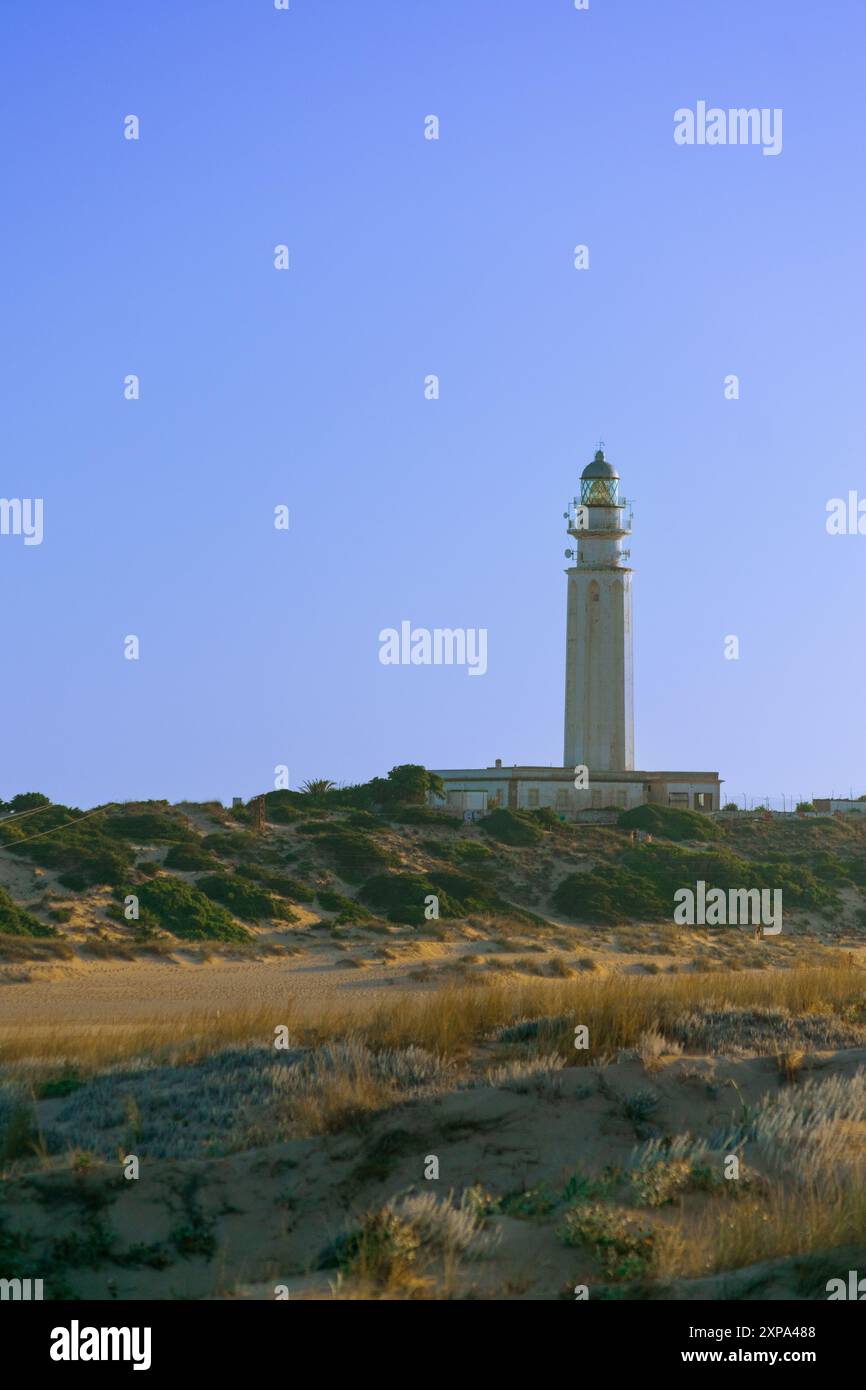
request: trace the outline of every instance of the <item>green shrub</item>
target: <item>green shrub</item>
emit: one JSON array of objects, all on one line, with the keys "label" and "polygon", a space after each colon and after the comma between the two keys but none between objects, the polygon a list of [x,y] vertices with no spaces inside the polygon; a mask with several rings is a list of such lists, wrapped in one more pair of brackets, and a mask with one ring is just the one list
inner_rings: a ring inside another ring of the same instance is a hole
[{"label": "green shrub", "polygon": [[304,883],[290,876],[274,872],[259,865],[239,865],[236,871],[237,874],[260,883],[278,895],[296,903],[309,902],[315,898],[316,890]]},{"label": "green shrub", "polygon": [[328,890],[318,890],[316,897],[323,911],[340,913],[346,921],[350,920],[361,922],[372,920],[372,914],[365,908],[354,900],[338,893]]},{"label": "green shrub", "polygon": [[204,849],[209,850],[221,857],[229,857],[239,855],[249,855],[257,858],[261,847],[257,836],[253,833],[239,830],[224,832],[216,832],[206,835],[200,843]]},{"label": "green shrub", "polygon": [[453,852],[456,858],[471,864],[480,864],[484,861],[492,860],[492,853],[489,847],[477,841],[469,840],[456,842],[453,847]]},{"label": "green shrub", "polygon": [[[645,920],[673,920],[675,892],[703,881],[709,888],[734,889],[756,887],[782,890],[785,906],[834,909],[841,903],[835,887],[821,881],[809,867],[786,860],[772,861],[746,859],[721,846],[691,851],[669,843],[646,843],[623,850],[617,862],[598,866],[590,871],[570,874],[560,882],[551,897],[556,908],[569,915],[585,921],[615,922],[630,918]],[[833,864],[826,868],[829,877],[837,872]]]},{"label": "green shrub", "polygon": [[105,833],[106,822],[103,815],[85,814],[63,805],[50,805],[30,816],[23,822],[0,823],[0,844],[14,854],[46,868],[62,871],[61,883],[75,891],[99,884],[115,885],[126,878],[132,861],[132,853],[128,846],[119,844]]},{"label": "green shrub", "polygon": [[264,794],[266,820],[270,823],[279,824],[288,824],[298,819],[300,813],[294,804],[297,794],[292,793],[286,789],[281,789]]},{"label": "green shrub", "polygon": [[197,887],[209,898],[226,906],[237,916],[254,921],[264,918],[277,918],[288,921],[296,920],[290,908],[273,897],[272,894],[257,887],[241,876],[226,874],[212,874],[197,880]]},{"label": "green shrub", "polygon": [[165,868],[169,868],[192,871],[212,869],[217,866],[217,862],[213,854],[207,851],[202,844],[194,842],[175,843],[170,847],[164,861]]},{"label": "green shrub", "polygon": [[11,1098],[0,1105],[0,1165],[17,1160],[31,1158],[36,1151],[39,1143],[35,1109],[32,1103],[27,1103],[21,1098]]},{"label": "green shrub", "polygon": [[421,874],[390,873],[373,876],[366,881],[360,891],[359,896],[363,901],[386,915],[390,921],[416,925],[421,925],[428,920],[425,914],[425,899],[432,894],[439,898],[439,917],[444,918],[454,918],[466,915],[462,904],[450,898],[446,891]]},{"label": "green shrub", "polygon": [[640,918],[649,920],[673,916],[673,900],[660,894],[657,888],[642,877],[613,865],[600,870],[573,873],[565,877],[556,888],[552,896],[554,906],[565,914],[583,921],[610,923],[619,922],[627,918]]},{"label": "green shrub", "polygon": [[246,941],[250,939],[250,933],[223,908],[198,889],[181,880],[170,877],[160,877],[131,890],[137,893],[140,904],[163,928],[182,938],[233,941]]},{"label": "green shrub", "polygon": [[720,832],[714,822],[701,813],[682,808],[651,804],[645,804],[623,811],[618,818],[617,825],[623,829],[640,829],[657,836],[671,840],[712,840],[718,838]]},{"label": "green shrub", "polygon": [[53,927],[43,924],[35,917],[17,905],[5,889],[0,888],[0,933],[13,936],[40,937],[53,937],[59,935]]},{"label": "green shrub", "polygon": [[19,793],[7,803],[0,803],[4,811],[16,814],[42,806],[47,806],[51,804],[49,798],[43,794],[36,792]]},{"label": "green shrub", "polygon": [[37,1099],[52,1099],[64,1097],[81,1088],[85,1083],[75,1066],[67,1063],[61,1071],[34,1084],[34,1093]]},{"label": "green shrub", "polygon": [[371,839],[361,831],[349,828],[343,829],[327,829],[317,836],[317,844],[332,857],[339,875],[350,882],[359,882],[373,871],[388,866],[389,856]]},{"label": "green shrub", "polygon": [[581,1204],[567,1212],[557,1234],[566,1245],[574,1246],[583,1245],[590,1247],[599,1261],[606,1277],[612,1280],[632,1280],[645,1275],[654,1263],[657,1255],[657,1237],[652,1228],[638,1226],[624,1212],[598,1204]]},{"label": "green shrub", "polygon": [[542,839],[542,832],[537,822],[530,813],[505,809],[497,809],[478,821],[481,827],[488,835],[502,843],[513,846],[532,846]]},{"label": "green shrub", "polygon": [[104,823],[105,833],[114,837],[140,844],[148,844],[164,842],[193,841],[196,837],[194,831],[175,814],[167,812],[163,814],[155,813],[123,814],[109,816]]}]

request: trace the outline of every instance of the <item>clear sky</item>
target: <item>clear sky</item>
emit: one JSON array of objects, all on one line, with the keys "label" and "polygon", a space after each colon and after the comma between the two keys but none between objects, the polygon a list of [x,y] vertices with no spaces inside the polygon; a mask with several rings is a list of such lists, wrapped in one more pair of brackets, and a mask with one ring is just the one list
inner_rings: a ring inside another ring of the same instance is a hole
[{"label": "clear sky", "polygon": [[[315,775],[356,782],[408,761],[437,767],[562,760],[565,507],[601,435],[634,503],[636,757],[639,768],[719,769],[729,793],[866,792],[864,741],[866,535],[828,536],[826,501],[866,487],[864,362],[866,210],[862,81],[866,12],[861,0],[592,0],[585,12],[562,0],[293,0],[287,13],[268,0],[5,0],[0,10],[0,134],[3,174],[0,432],[3,496],[45,499],[43,544],[0,535],[4,649],[2,795],[36,789],[75,805],[142,797],[229,799],[272,787],[275,764],[289,765],[291,786]],[[380,665],[378,632],[407,618],[416,626],[488,629],[488,670]],[[783,109],[783,151],[674,144],[674,111],[697,104]],[[141,400],[123,399],[127,374],[140,375]],[[427,373],[441,377],[440,400],[423,398]],[[274,246],[290,246],[290,270],[274,269]],[[574,245],[590,247],[590,269],[574,270]],[[740,376],[740,400],[725,400],[726,375]],[[291,508],[288,532],[272,524],[279,503]],[[739,636],[740,660],[725,660],[724,638]],[[140,638],[140,660],[123,658],[128,634]],[[123,137],[128,114],[140,118],[140,140]],[[429,114],[440,119],[439,141],[423,138]]]}]

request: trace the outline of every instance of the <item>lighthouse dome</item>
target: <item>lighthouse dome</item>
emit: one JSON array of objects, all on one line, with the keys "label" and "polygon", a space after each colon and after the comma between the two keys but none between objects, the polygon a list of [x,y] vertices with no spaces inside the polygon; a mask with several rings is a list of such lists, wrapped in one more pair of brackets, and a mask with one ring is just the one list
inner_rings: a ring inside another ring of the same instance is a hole
[{"label": "lighthouse dome", "polygon": [[606,458],[602,449],[597,449],[593,459],[586,467],[581,476],[583,480],[604,479],[619,479],[619,475],[616,469]]},{"label": "lighthouse dome", "polygon": [[620,505],[618,496],[619,474],[613,465],[605,458],[603,450],[599,448],[591,462],[585,468],[581,476],[581,501],[584,505],[614,507]]}]

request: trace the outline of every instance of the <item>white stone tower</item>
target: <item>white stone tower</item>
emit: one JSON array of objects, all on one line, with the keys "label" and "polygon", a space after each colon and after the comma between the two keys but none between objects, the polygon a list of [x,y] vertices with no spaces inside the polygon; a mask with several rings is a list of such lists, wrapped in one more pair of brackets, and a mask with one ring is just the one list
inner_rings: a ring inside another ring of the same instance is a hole
[{"label": "white stone tower", "polygon": [[632,614],[631,569],[622,563],[630,554],[622,549],[622,539],[630,534],[631,516],[625,525],[623,511],[628,503],[619,494],[619,476],[600,448],[582,474],[580,504],[574,498],[575,510],[567,512],[568,532],[577,541],[577,549],[565,552],[576,563],[566,571],[568,579],[564,757],[565,767],[587,766],[591,782],[593,772],[627,771],[634,769]]}]

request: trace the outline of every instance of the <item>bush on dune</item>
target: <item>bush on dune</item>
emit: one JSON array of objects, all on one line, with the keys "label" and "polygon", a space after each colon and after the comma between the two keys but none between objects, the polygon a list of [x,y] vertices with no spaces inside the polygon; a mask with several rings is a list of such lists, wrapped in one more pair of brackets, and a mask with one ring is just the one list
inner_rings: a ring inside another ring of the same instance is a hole
[{"label": "bush on dune", "polygon": [[190,939],[208,939],[239,942],[250,940],[249,932],[224,909],[198,889],[177,878],[159,877],[128,891],[136,892],[141,906],[166,930],[179,937]]},{"label": "bush on dune", "polygon": [[218,868],[218,860],[199,843],[185,842],[173,844],[168,851],[164,861],[164,867],[189,871],[213,869]]},{"label": "bush on dune", "polygon": [[700,812],[654,804],[645,804],[623,811],[616,822],[621,829],[640,829],[663,838],[674,840],[711,840],[719,838],[719,831],[714,822]]},{"label": "bush on dune", "polygon": [[288,905],[279,901],[270,893],[258,887],[241,876],[225,874],[211,874],[197,880],[197,888],[209,898],[222,904],[237,916],[253,921],[265,918],[278,918],[289,921],[296,920]]},{"label": "bush on dune", "polygon": [[188,842],[196,839],[195,832],[176,814],[168,812],[162,814],[152,813],[111,814],[103,823],[105,833],[109,836],[139,844],[154,844],[162,842]]},{"label": "bush on dune", "polygon": [[316,897],[316,890],[308,885],[293,877],[272,871],[259,865],[240,865],[236,871],[239,876],[256,881],[277,895],[296,903],[310,902]]},{"label": "bush on dune", "polygon": [[49,937],[59,935],[55,929],[42,923],[35,917],[18,906],[5,889],[0,888],[0,933],[7,935],[35,937]]},{"label": "bush on dune", "polygon": [[530,846],[540,842],[543,833],[538,821],[531,813],[506,809],[496,809],[481,819],[479,823],[485,833],[504,844],[514,846]]},{"label": "bush on dune", "polygon": [[433,894],[438,900],[438,914],[440,918],[461,918],[472,912],[494,911],[499,901],[484,884],[464,874],[440,870],[432,870],[427,873],[393,873],[376,875],[365,882],[359,894],[363,902],[386,914],[389,920],[421,926],[428,919],[425,911],[426,899]]},{"label": "bush on dune", "polygon": [[245,854],[255,857],[259,854],[261,846],[257,836],[250,832],[241,830],[234,830],[225,832],[216,832],[206,835],[200,843],[205,850],[211,851],[221,857],[228,857]]},{"label": "bush on dune", "polygon": [[29,816],[22,822],[0,823],[0,845],[14,855],[26,858],[42,867],[61,871],[60,883],[76,891],[99,884],[115,885],[125,879],[132,862],[132,852],[128,846],[120,844],[105,832],[106,820],[103,814],[83,813],[73,808],[60,805],[49,805]]},{"label": "bush on dune", "polygon": [[350,882],[358,882],[365,878],[370,872],[388,866],[389,856],[364,832],[353,829],[333,829],[326,826],[316,830],[316,842],[333,860],[340,876]]},{"label": "bush on dune", "polygon": [[628,919],[649,920],[673,919],[675,892],[703,880],[707,887],[725,890],[757,888],[781,889],[785,907],[832,909],[841,902],[835,889],[820,881],[806,865],[746,859],[726,849],[687,850],[671,844],[648,843],[625,850],[617,862],[585,872],[572,873],[562,880],[551,897],[555,906],[568,915],[585,921],[614,922]]}]

